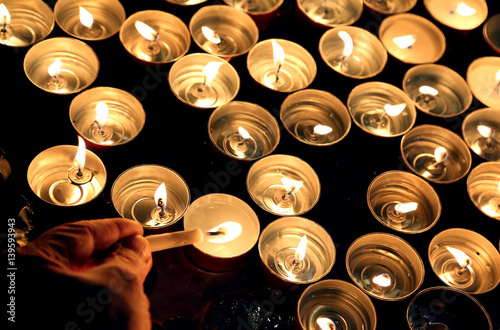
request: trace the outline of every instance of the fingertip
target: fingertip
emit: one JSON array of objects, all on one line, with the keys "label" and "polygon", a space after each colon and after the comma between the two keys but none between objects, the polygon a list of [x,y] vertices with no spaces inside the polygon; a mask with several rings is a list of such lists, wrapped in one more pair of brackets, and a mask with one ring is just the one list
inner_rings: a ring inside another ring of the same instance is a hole
[{"label": "fingertip", "polygon": [[151,254],[150,246],[149,243],[143,236],[139,235],[131,235],[124,240],[123,245],[128,248],[132,249],[134,251],[144,259],[150,258]]}]

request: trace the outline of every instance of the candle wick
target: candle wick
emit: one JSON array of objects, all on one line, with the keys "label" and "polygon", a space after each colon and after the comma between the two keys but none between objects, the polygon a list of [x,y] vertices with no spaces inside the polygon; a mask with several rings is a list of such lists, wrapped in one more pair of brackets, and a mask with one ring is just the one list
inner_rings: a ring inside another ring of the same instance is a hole
[{"label": "candle wick", "polygon": [[282,66],[282,64],[279,64],[276,71],[276,83],[279,79],[279,76],[280,70]]},{"label": "candle wick", "polygon": [[215,231],[212,231],[206,232],[206,235],[211,236],[226,235],[226,232],[224,230],[220,229],[219,229]]},{"label": "candle wick", "polygon": [[96,128],[101,132],[103,129],[97,120],[93,120],[95,121],[93,123]]},{"label": "candle wick", "polygon": [[161,198],[158,198],[157,206],[159,207],[160,211],[160,216],[162,216],[162,212],[164,217],[165,206],[165,202],[164,204],[163,198],[159,197]]}]

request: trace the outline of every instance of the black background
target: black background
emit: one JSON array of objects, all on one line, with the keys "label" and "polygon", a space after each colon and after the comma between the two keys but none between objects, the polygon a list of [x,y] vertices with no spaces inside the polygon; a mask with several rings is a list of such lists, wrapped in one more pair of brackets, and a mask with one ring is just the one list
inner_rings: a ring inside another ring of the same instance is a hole
[{"label": "black background", "polygon": [[[0,85],[0,143],[13,169],[13,179],[6,185],[1,207],[8,217],[15,215],[20,193],[26,196],[34,211],[35,237],[47,229],[63,222],[119,216],[110,200],[110,189],[117,176],[132,166],[149,163],[164,165],[178,172],[188,183],[194,200],[202,194],[217,192],[231,194],[245,200],[258,215],[262,229],[276,217],[260,209],[249,197],[245,184],[246,174],[251,163],[238,162],[239,175],[227,176],[226,165],[234,161],[216,151],[208,138],[207,123],[212,110],[199,110],[185,105],[176,98],[169,89],[167,77],[171,64],[148,66],[135,60],[124,49],[117,34],[107,40],[87,43],[95,50],[100,62],[99,76],[90,87],[110,86],[133,93],[142,103],[146,112],[146,123],[141,133],[130,143],[105,150],[93,150],[104,162],[108,176],[104,191],[93,201],[85,205],[66,208],[47,204],[34,195],[27,183],[26,172],[31,161],[41,151],[56,145],[77,145],[77,137],[69,119],[68,108],[75,95],[53,95],[34,86],[24,74],[23,59],[29,48],[0,47],[1,72]],[[388,229],[375,220],[367,206],[366,191],[371,181],[382,172],[396,169],[408,171],[400,154],[400,138],[379,138],[366,134],[354,124],[344,140],[329,147],[310,146],[297,141],[283,128],[279,119],[279,108],[287,94],[268,90],[255,83],[247,72],[245,55],[230,61],[240,75],[241,87],[235,100],[254,102],[269,110],[282,126],[280,143],[273,154],[290,154],[302,158],[316,170],[321,182],[321,196],[317,205],[303,216],[323,225],[333,238],[337,251],[336,263],[326,278],[351,281],[346,270],[345,255],[350,244],[358,237],[371,232],[386,232],[400,236],[417,249],[426,269],[425,279],[421,289],[442,284],[430,267],[427,255],[428,244],[435,235],[444,229],[458,227],[478,231],[497,247],[500,239],[500,223],[482,214],[469,199],[466,188],[466,178],[449,185],[432,184],[440,197],[443,209],[440,219],[431,230],[417,235],[399,234]],[[208,307],[218,298],[230,293],[240,292],[254,306],[260,306],[261,327],[287,329],[295,317],[297,300],[305,285],[293,291],[280,291],[279,302],[268,303],[276,292],[263,275],[256,246],[251,252],[244,269],[226,274],[212,274],[196,269],[186,258],[182,248],[154,254],[154,268],[145,286],[152,301],[151,311],[154,322],[168,329],[187,329],[201,323]],[[344,77],[329,68],[320,57],[318,49],[319,38],[327,29],[315,27],[299,16],[294,1],[285,0],[277,18],[264,30],[260,32],[259,41],[271,38],[283,38],[299,43],[314,56],[319,71],[310,87],[330,92],[345,104],[350,91],[364,81],[383,81],[401,88],[404,74],[411,67],[390,56],[383,72],[371,79],[357,80]],[[439,26],[446,35],[447,45],[445,54],[437,63],[446,65],[464,77],[468,66],[476,57],[496,55],[485,43],[480,27],[466,34],[452,30],[433,20],[424,8],[421,0],[411,12],[427,18]],[[121,1],[128,16],[140,10],[156,9],[175,14],[188,25],[191,17],[202,6],[224,3],[220,1],[209,1],[196,6],[184,7],[173,5],[162,0],[129,1]],[[379,329],[408,329],[405,313],[411,297],[397,302],[388,302],[371,298],[377,310]],[[449,119],[435,118],[418,111],[416,125],[433,124],[448,128],[461,136],[461,124],[467,113],[485,107],[476,98],[465,113]],[[494,329],[500,329],[500,288],[475,296],[485,307],[494,322]],[[383,17],[365,7],[361,18],[354,24],[376,34]],[[56,25],[49,37],[68,36]],[[222,308],[217,313],[221,319],[230,319],[229,310]],[[485,160],[472,153],[472,168]],[[192,41],[189,53],[202,52]],[[491,6],[488,18],[496,13]],[[230,178],[219,182],[213,177]],[[53,8],[55,1],[45,1]],[[183,228],[179,221],[175,229]]]}]

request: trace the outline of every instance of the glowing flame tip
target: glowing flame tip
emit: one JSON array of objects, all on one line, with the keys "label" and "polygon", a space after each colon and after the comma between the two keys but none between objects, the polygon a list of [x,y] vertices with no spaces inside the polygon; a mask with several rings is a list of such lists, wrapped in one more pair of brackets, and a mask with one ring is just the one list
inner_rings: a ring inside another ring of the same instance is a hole
[{"label": "glowing flame tip", "polygon": [[247,130],[242,127],[238,127],[238,131],[242,139],[247,139],[251,137],[251,136],[248,132]]},{"label": "glowing flame tip", "polygon": [[285,56],[283,48],[279,45],[276,41],[272,40],[273,53],[274,59],[274,64],[276,69],[278,70],[279,67],[283,65]]},{"label": "glowing flame tip", "polygon": [[465,3],[463,2],[461,2],[457,4],[456,11],[459,15],[464,16],[471,16],[475,14],[476,12],[476,10]]},{"label": "glowing flame tip", "polygon": [[221,43],[221,39],[218,33],[215,31],[206,26],[202,26],[201,30],[206,39],[211,42],[215,44],[217,44]]},{"label": "glowing flame tip", "polygon": [[434,88],[433,87],[424,85],[419,87],[419,92],[423,94],[427,94],[435,96],[438,95],[439,91]]},{"label": "glowing flame tip", "polygon": [[158,41],[160,37],[158,32],[148,25],[141,21],[135,21],[135,26],[137,30],[143,37],[149,41],[154,42],[158,42]]},{"label": "glowing flame tip", "polygon": [[206,233],[210,237],[206,240],[212,243],[225,243],[231,241],[240,236],[242,232],[242,228],[241,224],[237,223],[238,222],[227,221],[213,228]]},{"label": "glowing flame tip", "polygon": [[462,267],[463,268],[468,266],[469,264],[470,266],[471,261],[467,254],[460,250],[452,247],[446,246],[447,250],[452,254],[457,261],[461,268]]},{"label": "glowing flame tip", "polygon": [[384,109],[387,114],[388,115],[392,117],[395,116],[397,116],[402,113],[405,108],[406,108],[406,104],[404,103],[399,104],[395,105],[392,105],[388,103],[386,105],[385,103]]},{"label": "glowing flame tip", "polygon": [[448,157],[448,153],[445,147],[437,147],[435,150],[434,154],[435,160],[439,163],[445,161]]},{"label": "glowing flame tip", "polygon": [[165,183],[161,183],[160,185],[155,192],[154,199],[160,211],[165,211],[166,206],[167,202],[167,192]]},{"label": "glowing flame tip", "polygon": [[318,124],[314,126],[313,131],[316,134],[320,135],[324,135],[328,134],[334,130],[329,126],[320,124]]},{"label": "glowing flame tip", "polygon": [[53,78],[58,78],[60,74],[62,66],[62,64],[61,60],[57,58],[49,67],[48,70],[48,74]]},{"label": "glowing flame tip", "polygon": [[385,273],[383,273],[373,277],[372,282],[382,287],[388,287],[391,285],[392,281],[392,280],[389,274]]},{"label": "glowing flame tip", "polygon": [[4,4],[2,2],[0,5],[0,25],[5,26],[9,25],[11,20],[11,16],[8,10]]},{"label": "glowing flame tip", "polygon": [[402,49],[408,48],[412,46],[416,41],[417,40],[417,36],[415,34],[411,34],[411,35],[402,36],[393,38],[393,42],[399,47]]},{"label": "glowing flame tip", "polygon": [[338,33],[339,37],[343,40],[344,44],[343,56],[349,56],[352,54],[353,50],[353,41],[351,37],[347,32],[343,31],[339,31]]},{"label": "glowing flame tip", "polygon": [[418,203],[414,202],[410,202],[408,203],[399,203],[395,205],[395,211],[401,214],[405,214],[412,211],[416,210],[418,207]]},{"label": "glowing flame tip", "polygon": [[295,260],[299,261],[303,261],[305,257],[307,245],[307,237],[305,234],[301,239],[301,240],[295,252]]},{"label": "glowing flame tip", "polygon": [[321,329],[322,330],[335,330],[336,328],[335,324],[331,319],[324,317],[320,317],[316,319],[317,326],[318,325]]},{"label": "glowing flame tip", "polygon": [[223,63],[224,62],[212,61],[207,64],[202,71],[203,74],[205,78],[205,84],[211,82],[216,76],[218,72],[220,67]]},{"label": "glowing flame tip", "polygon": [[80,21],[85,27],[90,28],[92,27],[94,19],[92,14],[84,8],[80,6],[79,7],[79,13]]},{"label": "glowing flame tip", "polygon": [[84,139],[82,137],[78,136],[78,148],[77,153],[74,159],[74,163],[75,167],[77,167],[79,171],[83,170],[85,166],[86,156],[86,147]]}]

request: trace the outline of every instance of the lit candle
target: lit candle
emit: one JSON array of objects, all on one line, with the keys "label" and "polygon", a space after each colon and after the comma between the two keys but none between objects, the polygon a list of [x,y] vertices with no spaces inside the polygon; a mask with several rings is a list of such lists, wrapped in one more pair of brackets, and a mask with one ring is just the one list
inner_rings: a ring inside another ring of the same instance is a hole
[{"label": "lit candle", "polygon": [[488,161],[480,164],[473,169],[470,174],[467,181],[467,191],[472,201],[479,210],[489,217],[496,220],[500,220],[500,162],[492,161]]},{"label": "lit candle", "polygon": [[424,4],[431,16],[441,23],[456,30],[468,31],[476,28],[483,23],[487,16],[488,12],[487,4],[485,0],[469,0],[465,1],[449,0],[424,0]]},{"label": "lit candle", "polygon": [[324,317],[320,317],[316,319],[316,322],[318,326],[319,326],[321,330],[335,330],[337,329],[335,324],[331,319]]},{"label": "lit candle", "polygon": [[75,35],[84,39],[99,39],[103,33],[103,29],[101,23],[94,20],[94,17],[88,10],[81,6],[79,6],[79,18],[80,22],[75,28]]},{"label": "lit candle", "polygon": [[413,64],[432,63],[440,59],[444,53],[446,47],[445,36],[438,27],[428,20],[420,16],[413,14],[406,13],[389,16],[382,21],[379,31],[379,36],[381,41],[389,53],[402,62]]},{"label": "lit candle", "polygon": [[145,23],[141,21],[135,21],[135,27],[139,33],[145,40],[137,46],[136,51],[136,55],[141,58],[145,60],[157,62],[161,62],[168,56],[169,50],[168,45],[160,43],[160,34],[154,29]]},{"label": "lit candle", "polygon": [[13,1],[8,1],[5,3],[0,3],[0,44],[15,47],[24,47],[32,44],[46,37],[52,31],[54,24],[54,16],[51,8],[45,2],[37,0],[27,2]]},{"label": "lit candle", "polygon": [[342,41],[344,45],[342,52],[338,57],[333,60],[332,64],[335,71],[353,76],[357,76],[362,74],[364,70],[364,65],[361,60],[357,55],[353,55],[354,46],[353,41],[349,33],[343,30],[338,31],[338,36]]},{"label": "lit candle", "polygon": [[411,224],[415,221],[415,216],[412,212],[416,210],[418,206],[418,203],[412,202],[405,203],[395,202],[391,202],[384,204],[380,212],[383,219],[389,222],[395,228],[398,224],[402,227],[406,227]]},{"label": "lit candle", "polygon": [[317,69],[315,60],[307,50],[298,44],[287,40],[279,39],[267,39],[256,44],[249,52],[247,58],[247,67],[251,76],[261,85],[270,89],[282,92],[292,92],[306,87],[312,82],[315,77]]},{"label": "lit candle", "polygon": [[259,235],[260,229],[259,221],[254,211],[243,201],[233,196],[225,194],[209,194],[201,197],[194,201],[189,207],[184,217],[184,229],[189,230],[198,227],[202,232],[207,233],[204,239],[200,242],[195,243],[187,252],[195,263],[201,267],[211,270],[215,270],[222,271],[237,268],[247,253],[256,243]]},{"label": "lit candle", "polygon": [[257,150],[257,144],[255,140],[245,128],[238,126],[238,132],[231,134],[227,137],[228,141],[226,142],[227,148],[223,148],[231,154],[241,159],[244,158],[250,158],[255,155],[255,153]]},{"label": "lit candle", "polygon": [[213,61],[206,64],[201,73],[202,75],[202,82],[197,82],[188,87],[186,91],[186,98],[190,103],[199,107],[205,108],[210,107],[217,103],[218,99],[218,91],[213,87],[209,84],[214,80],[220,68],[223,64],[223,62]]},{"label": "lit candle", "polygon": [[273,277],[277,277],[281,281],[295,283],[310,283],[319,280],[329,272],[333,265],[335,257],[335,248],[332,240],[328,233],[320,226],[316,223],[310,220],[299,217],[285,217],[274,221],[267,226],[262,232],[259,241],[259,251],[261,259],[266,269],[270,271]]},{"label": "lit candle", "polygon": [[491,108],[500,108],[500,95],[499,91],[500,85],[500,57],[481,57],[476,59],[469,65],[466,76],[467,81],[475,97],[482,103]]},{"label": "lit candle", "polygon": [[85,168],[86,154],[86,148],[84,140],[79,135],[78,137],[79,144],[77,153],[74,159],[74,167],[71,168],[68,173],[68,177],[71,181],[73,183],[78,185],[87,183],[93,178],[93,173],[89,170]]},{"label": "lit candle", "polygon": [[486,201],[482,207],[480,208],[482,212],[490,217],[498,219],[500,218],[500,180],[498,183],[498,189],[497,191],[493,190],[488,193],[484,194],[486,195],[490,195],[489,198],[485,196],[482,196]]},{"label": "lit candle", "polygon": [[391,136],[393,131],[395,130],[394,126],[400,126],[393,121],[396,119],[392,118],[398,116],[406,109],[407,105],[403,103],[393,105],[389,103],[385,103],[382,109],[376,109],[369,111],[367,111],[361,115],[360,120],[364,127],[374,134],[382,136]]},{"label": "lit candle", "polygon": [[161,183],[155,192],[154,196],[154,200],[156,203],[156,207],[153,212],[152,216],[156,222],[161,222],[170,221],[172,217],[172,214],[168,208],[167,210],[167,192],[166,188],[165,183]]},{"label": "lit candle", "polygon": [[423,171],[421,175],[427,178],[439,179],[446,176],[447,169],[446,162],[448,158],[449,154],[445,147],[440,146],[434,149],[434,154],[430,154],[424,153],[420,154],[415,158],[414,163],[415,168]]}]

